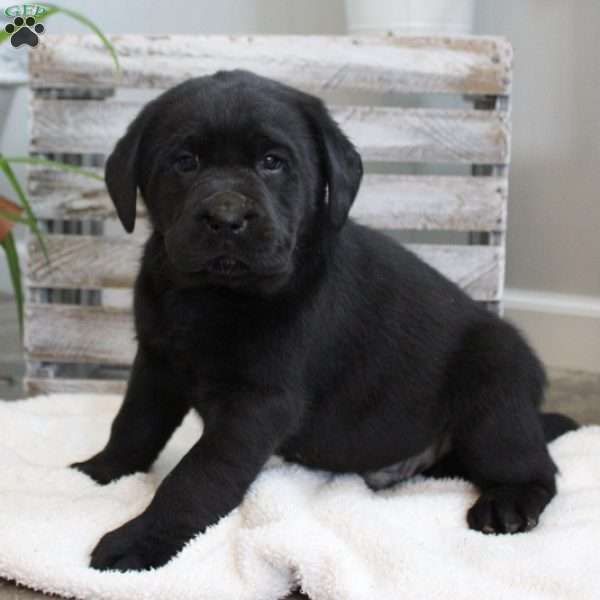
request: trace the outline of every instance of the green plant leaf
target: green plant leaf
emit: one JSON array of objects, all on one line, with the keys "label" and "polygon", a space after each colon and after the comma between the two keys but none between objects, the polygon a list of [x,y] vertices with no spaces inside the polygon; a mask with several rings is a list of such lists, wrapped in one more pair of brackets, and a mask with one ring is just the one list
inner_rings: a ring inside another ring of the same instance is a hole
[{"label": "green plant leaf", "polygon": [[100,181],[104,181],[104,177],[97,173],[78,166],[69,164],[59,161],[34,157],[24,156],[3,156],[4,160],[9,163],[16,164],[27,164],[41,166],[45,166],[62,171],[71,172]]},{"label": "green plant leaf", "polygon": [[80,13],[71,9],[64,8],[57,5],[43,3],[45,4],[41,5],[47,7],[51,10],[65,14],[76,20],[91,30],[96,34],[110,54],[114,63],[118,79],[121,75],[121,69],[116,50],[112,44],[95,23]]},{"label": "green plant leaf", "polygon": [[23,339],[23,325],[24,303],[24,296],[21,279],[21,273],[18,254],[14,238],[10,232],[0,244],[3,248],[5,252],[10,275],[15,297],[17,308],[18,318],[21,340]]},{"label": "green plant leaf", "polygon": [[4,174],[8,180],[16,194],[28,218],[28,225],[35,235],[39,243],[48,264],[50,262],[46,246],[41,232],[38,225],[37,219],[25,194],[11,166],[1,154],[0,156],[0,169]]}]

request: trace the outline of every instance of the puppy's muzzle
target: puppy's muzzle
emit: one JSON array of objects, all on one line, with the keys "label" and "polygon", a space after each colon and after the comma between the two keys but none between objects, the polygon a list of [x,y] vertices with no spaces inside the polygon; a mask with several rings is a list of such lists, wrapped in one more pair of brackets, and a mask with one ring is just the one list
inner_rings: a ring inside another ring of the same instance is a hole
[{"label": "puppy's muzzle", "polygon": [[205,200],[195,211],[193,217],[205,234],[220,238],[234,236],[238,237],[247,235],[250,231],[253,223],[264,217],[251,199],[237,192],[230,191],[215,193]]}]

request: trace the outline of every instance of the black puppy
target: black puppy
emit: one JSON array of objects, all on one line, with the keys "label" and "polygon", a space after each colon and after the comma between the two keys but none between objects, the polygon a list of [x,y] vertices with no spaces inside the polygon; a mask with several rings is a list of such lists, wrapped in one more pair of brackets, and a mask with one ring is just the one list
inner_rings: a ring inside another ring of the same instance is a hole
[{"label": "black puppy", "polygon": [[[384,235],[346,220],[362,177],[361,158],[317,98],[250,73],[235,71],[190,80],[164,93],[141,111],[107,161],[106,183],[125,230],[134,230],[137,189],[141,191],[153,227],[135,287],[135,321],[139,345],[126,395],[105,449],[88,461],[73,465],[101,483],[149,468],[190,407],[201,413],[206,427],[202,437],[161,484],[151,504],[141,515],[102,538],[92,554],[92,566],[99,569],[141,569],[163,565],[189,541],[238,505],[270,455],[329,471],[361,473],[373,488],[386,486],[420,471],[463,474],[479,486],[482,494],[467,514],[468,526],[485,533],[526,531],[535,526],[542,511],[555,493],[555,467],[547,451],[543,421],[538,410],[545,381],[542,367],[516,329],[474,303],[459,288]],[[576,425],[557,416],[547,420],[551,436]]]}]

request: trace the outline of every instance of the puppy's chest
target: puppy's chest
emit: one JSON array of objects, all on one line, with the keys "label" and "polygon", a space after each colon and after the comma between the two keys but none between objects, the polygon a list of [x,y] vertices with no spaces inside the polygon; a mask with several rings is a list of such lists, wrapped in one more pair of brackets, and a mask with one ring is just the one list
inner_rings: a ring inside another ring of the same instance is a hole
[{"label": "puppy's chest", "polygon": [[214,376],[225,372],[230,377],[260,369],[263,364],[277,364],[280,368],[288,353],[282,349],[289,346],[287,338],[273,320],[262,314],[232,310],[226,306],[222,307],[184,302],[172,302],[160,308],[156,314],[157,324],[155,328],[160,334],[157,339],[164,353],[169,355],[179,365],[188,367],[199,375],[204,374]]},{"label": "puppy's chest", "polygon": [[221,366],[231,371],[239,364],[243,362],[244,357],[250,357],[250,346],[249,341],[236,334],[235,327],[232,323],[222,323],[200,318],[185,319],[176,317],[165,321],[163,330],[165,334],[162,343],[164,350],[175,360],[180,364],[184,364],[197,371],[210,371]]}]

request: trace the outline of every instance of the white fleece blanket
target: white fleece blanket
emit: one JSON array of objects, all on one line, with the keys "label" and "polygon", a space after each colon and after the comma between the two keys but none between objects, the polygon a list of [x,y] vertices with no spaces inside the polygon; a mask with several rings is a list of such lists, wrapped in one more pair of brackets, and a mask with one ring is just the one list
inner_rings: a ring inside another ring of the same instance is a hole
[{"label": "white fleece blanket", "polygon": [[111,396],[57,395],[16,402],[0,402],[0,575],[36,589],[82,599],[239,600],[274,600],[299,587],[314,600],[460,599],[600,599],[600,426],[590,426],[561,437],[550,446],[560,470],[559,493],[545,511],[537,528],[532,532],[510,536],[488,536],[466,529],[465,513],[476,497],[473,487],[464,481],[415,479],[384,492],[372,493],[358,476],[334,476],[284,464],[268,466],[250,489],[242,506],[190,542],[175,559],[161,569],[145,572],[97,572],[88,567],[89,553],[101,536],[141,512],[150,500],[158,483],[199,436],[200,424],[191,414],[178,430],[149,475],[135,474],[103,487],[64,465],[86,458],[102,447],[121,399]]}]

